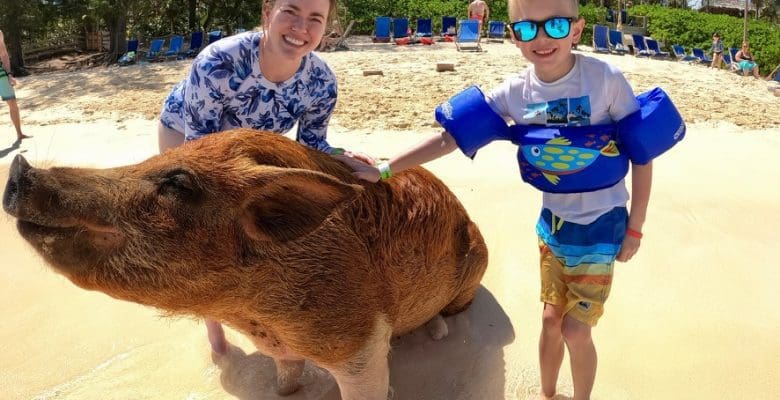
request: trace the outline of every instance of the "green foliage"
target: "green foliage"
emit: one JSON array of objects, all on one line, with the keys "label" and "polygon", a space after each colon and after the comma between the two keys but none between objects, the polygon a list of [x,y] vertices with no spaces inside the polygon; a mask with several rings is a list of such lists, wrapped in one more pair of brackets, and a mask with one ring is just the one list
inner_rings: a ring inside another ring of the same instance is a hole
[{"label": "green foliage", "polygon": [[586,22],[586,25],[579,43],[586,45],[590,45],[592,43],[593,29],[593,25],[598,24],[605,24],[607,13],[607,8],[589,4],[586,5],[580,5],[579,12],[580,17],[584,18]]},{"label": "green foliage", "polygon": [[[669,8],[653,5],[637,5],[629,9],[629,15],[643,15],[648,16],[648,35],[661,41],[668,45],[675,44],[680,44],[689,49],[693,47],[701,48],[707,51],[711,48],[713,32],[718,32],[725,47],[741,47],[743,35],[743,19],[725,15],[702,13],[690,10]],[[780,27],[766,21],[750,19],[748,25],[748,40],[751,45],[751,49],[763,74],[767,73],[780,63]]]}]

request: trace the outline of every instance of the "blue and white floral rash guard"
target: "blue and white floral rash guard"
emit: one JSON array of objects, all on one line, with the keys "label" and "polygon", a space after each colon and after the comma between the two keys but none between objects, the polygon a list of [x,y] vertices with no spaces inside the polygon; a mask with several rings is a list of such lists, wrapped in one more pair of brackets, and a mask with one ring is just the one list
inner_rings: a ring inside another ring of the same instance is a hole
[{"label": "blue and white floral rash guard", "polygon": [[327,125],[337,101],[337,86],[335,76],[325,62],[314,53],[307,54],[303,59],[300,67],[293,77],[281,83],[271,82],[263,76],[259,66],[261,32],[247,32],[225,38],[208,46],[197,56],[187,77],[174,87],[164,103],[160,121],[166,127],[185,134],[185,140],[195,140],[205,135],[233,128],[242,127],[285,133],[298,123],[297,140],[306,146],[326,152],[332,150],[326,139]]}]

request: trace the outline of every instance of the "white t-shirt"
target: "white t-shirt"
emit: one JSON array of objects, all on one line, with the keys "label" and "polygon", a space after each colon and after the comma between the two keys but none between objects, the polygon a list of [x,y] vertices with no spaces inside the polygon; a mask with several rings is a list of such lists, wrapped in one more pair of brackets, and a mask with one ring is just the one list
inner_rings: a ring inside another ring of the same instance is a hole
[{"label": "white t-shirt", "polygon": [[[549,83],[541,81],[536,75],[532,66],[518,75],[508,79],[489,93],[486,98],[492,109],[505,118],[522,125],[576,126],[604,124],[619,120],[637,110],[639,106],[631,87],[620,71],[605,62],[575,53],[575,64],[571,71],[559,80]],[[543,192],[543,205],[563,220],[580,224],[588,224],[615,207],[625,206],[629,198],[624,179],[614,186],[591,192],[563,194]]]}]

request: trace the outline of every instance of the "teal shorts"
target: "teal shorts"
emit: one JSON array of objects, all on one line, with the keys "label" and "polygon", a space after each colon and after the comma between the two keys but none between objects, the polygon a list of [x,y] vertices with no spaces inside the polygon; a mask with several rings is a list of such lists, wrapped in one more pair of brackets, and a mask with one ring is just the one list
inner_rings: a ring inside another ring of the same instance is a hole
[{"label": "teal shorts", "polygon": [[13,100],[16,99],[15,93],[13,88],[10,84],[9,78],[5,70],[0,67],[0,96],[3,101]]}]

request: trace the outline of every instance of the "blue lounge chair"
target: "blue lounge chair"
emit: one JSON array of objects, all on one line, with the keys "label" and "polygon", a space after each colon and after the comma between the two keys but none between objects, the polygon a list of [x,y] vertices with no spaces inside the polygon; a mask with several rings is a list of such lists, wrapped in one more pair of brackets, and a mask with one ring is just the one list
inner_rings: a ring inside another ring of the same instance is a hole
[{"label": "blue lounge chair", "polygon": [[376,17],[374,24],[374,34],[371,41],[376,42],[387,43],[390,41],[391,31],[391,17]]},{"label": "blue lounge chair", "polygon": [[628,53],[628,47],[624,44],[623,39],[623,33],[619,31],[615,30],[609,30],[609,49],[614,53],[621,55]]},{"label": "blue lounge chair", "polygon": [[479,21],[470,19],[459,21],[459,27],[455,41],[457,50],[460,51],[470,50],[475,51],[482,51],[480,40]]},{"label": "blue lounge chair", "polygon": [[399,39],[409,37],[409,20],[406,18],[393,18],[393,39]]},{"label": "blue lounge chair", "polygon": [[736,61],[736,54],[738,51],[739,50],[735,47],[730,47],[729,50],[729,52],[731,56],[732,60]]},{"label": "blue lounge chair", "polygon": [[433,30],[432,19],[428,18],[418,18],[416,25],[416,36],[421,37],[433,37]]},{"label": "blue lounge chair", "polygon": [[775,69],[774,74],[773,80],[776,82],[780,83],[780,65]]},{"label": "blue lounge chair", "polygon": [[441,35],[442,37],[447,36],[455,36],[457,32],[457,21],[456,17],[448,16],[444,16],[442,19],[442,30]]},{"label": "blue lounge chair", "polygon": [[506,30],[504,21],[489,21],[488,26],[488,41],[495,41],[503,43]]},{"label": "blue lounge chair", "polygon": [[609,53],[610,51],[608,41],[608,27],[603,25],[593,25],[593,51],[600,53]]},{"label": "blue lounge chair", "polygon": [[631,34],[632,38],[634,47],[634,55],[639,56],[651,56],[651,53],[648,49],[646,45],[644,36],[637,34]]},{"label": "blue lounge chair", "polygon": [[648,49],[652,56],[658,58],[668,58],[671,54],[668,52],[661,51],[659,44],[656,40],[647,37],[645,41]]},{"label": "blue lounge chair", "polygon": [[127,41],[127,51],[119,58],[118,63],[120,66],[124,66],[129,65],[135,63],[137,55],[138,45],[138,39],[132,39]]},{"label": "blue lounge chair", "polygon": [[162,50],[165,40],[163,39],[155,39],[151,41],[149,50],[146,53],[144,59],[149,62],[151,62],[159,60],[162,54]]},{"label": "blue lounge chair", "polygon": [[178,59],[180,58],[180,53],[182,53],[183,37],[179,35],[175,35],[171,37],[169,44],[168,49],[163,55],[165,59],[175,58]]},{"label": "blue lounge chair", "polygon": [[707,57],[703,50],[699,48],[694,47],[692,50],[693,56],[697,59],[698,59],[700,63],[705,64],[710,64],[713,60],[708,57]]},{"label": "blue lounge chair", "polygon": [[683,61],[687,62],[696,61],[697,59],[698,58],[692,56],[692,55],[687,54],[683,46],[679,45],[673,45],[672,48],[675,56],[678,61]]},{"label": "blue lounge chair", "polygon": [[196,31],[191,34],[189,49],[185,54],[186,57],[194,57],[198,54],[203,43],[203,31]]},{"label": "blue lounge chair", "polygon": [[215,31],[210,31],[208,35],[208,44],[211,44],[221,39],[223,34],[221,30],[213,30]]}]

